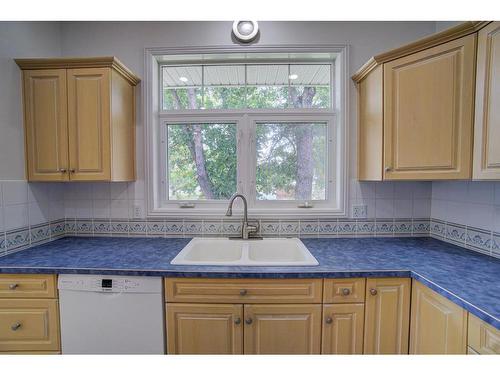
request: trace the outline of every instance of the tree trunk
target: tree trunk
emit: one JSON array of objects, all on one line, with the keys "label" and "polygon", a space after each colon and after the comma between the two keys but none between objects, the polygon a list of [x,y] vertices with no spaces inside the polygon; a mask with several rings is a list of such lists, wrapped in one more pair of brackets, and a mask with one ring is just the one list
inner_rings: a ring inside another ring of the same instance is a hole
[{"label": "tree trunk", "polygon": [[[295,194],[296,199],[301,200],[308,200],[312,199],[312,188],[313,180],[314,162],[312,153],[313,149],[313,130],[310,124],[295,125],[296,127],[297,163]],[[296,88],[292,87],[291,86],[290,91],[291,100],[293,104],[294,108],[311,108],[313,100],[317,90],[313,87],[304,87],[302,94],[300,96]]]},{"label": "tree trunk", "polygon": [[[182,127],[188,139],[188,147],[192,156],[196,169],[196,174],[198,183],[206,199],[215,199],[211,182],[208,175],[205,164],[205,158],[203,150],[202,125],[198,124],[193,124]],[[188,103],[189,109],[197,109],[196,95],[193,88],[187,88],[188,98]],[[181,104],[180,99],[176,90],[173,90],[173,94],[176,105],[176,109],[181,109]]]}]

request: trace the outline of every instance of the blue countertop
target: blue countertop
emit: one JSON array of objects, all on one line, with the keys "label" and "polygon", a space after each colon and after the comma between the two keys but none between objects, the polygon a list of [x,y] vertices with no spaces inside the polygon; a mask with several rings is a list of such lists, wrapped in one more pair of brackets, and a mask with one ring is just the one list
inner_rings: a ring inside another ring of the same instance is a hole
[{"label": "blue countertop", "polygon": [[0,273],[104,274],[185,277],[256,278],[315,278],[368,277],[410,277],[421,282],[494,326],[500,330],[500,260],[473,252],[444,242],[429,238],[350,238],[328,239],[301,239],[319,262],[319,266],[281,267],[188,266],[171,265],[170,261],[191,239],[161,238],[147,238],[67,237],[0,258]]}]

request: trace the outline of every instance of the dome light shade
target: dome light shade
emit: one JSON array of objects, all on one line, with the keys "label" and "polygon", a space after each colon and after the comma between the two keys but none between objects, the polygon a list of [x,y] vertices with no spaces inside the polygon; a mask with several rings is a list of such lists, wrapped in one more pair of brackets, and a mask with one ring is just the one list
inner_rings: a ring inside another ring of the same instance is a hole
[{"label": "dome light shade", "polygon": [[234,35],[238,41],[245,42],[249,42],[253,40],[257,35],[258,31],[258,21],[234,21],[232,29]]}]

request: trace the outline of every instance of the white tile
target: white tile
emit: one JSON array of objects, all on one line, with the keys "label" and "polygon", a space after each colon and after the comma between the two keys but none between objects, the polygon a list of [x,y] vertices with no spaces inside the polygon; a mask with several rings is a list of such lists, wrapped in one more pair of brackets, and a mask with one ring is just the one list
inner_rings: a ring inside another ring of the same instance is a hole
[{"label": "white tile", "polygon": [[500,181],[498,181],[494,183],[495,187],[495,205],[500,205]]},{"label": "white tile", "polygon": [[112,200],[111,203],[110,217],[115,219],[122,218],[129,218],[129,201],[127,200]]},{"label": "white tile", "polygon": [[462,202],[448,201],[446,208],[446,213],[447,221],[464,225],[467,225],[467,205]]},{"label": "white tile", "polygon": [[446,200],[450,199],[449,192],[449,188],[450,182],[446,181],[435,181],[433,182],[432,183],[432,198],[435,199],[439,199]]},{"label": "white tile", "polygon": [[144,199],[145,197],[145,184],[144,180],[140,179],[139,179],[134,182],[128,183],[128,190],[129,192],[128,199],[133,200]]},{"label": "white tile", "polygon": [[92,201],[90,200],[78,200],[74,202],[75,210],[75,218],[92,218],[93,212]]},{"label": "white tile", "polygon": [[450,200],[461,202],[466,202],[468,199],[468,182],[466,181],[449,181],[446,186],[447,186],[446,193],[447,191],[447,199]]},{"label": "white tile", "polygon": [[38,182],[34,182],[32,183],[28,183],[28,201],[29,203],[36,202],[41,202],[48,203],[49,201],[49,194],[50,184],[48,183]]},{"label": "white tile", "polygon": [[64,204],[64,214],[65,218],[76,218],[76,207],[75,202],[77,201],[65,201]]},{"label": "white tile", "polygon": [[495,195],[494,185],[492,182],[478,181],[471,181],[468,185],[468,192],[467,201],[470,203],[493,204],[494,200],[494,193]]},{"label": "white tile", "polygon": [[2,232],[4,229],[4,219],[3,206],[0,205],[0,236],[4,235],[3,234]]},{"label": "white tile", "polygon": [[18,204],[28,204],[28,186],[27,182],[23,181],[3,181],[3,206]]},{"label": "white tile", "polygon": [[413,189],[414,182],[398,181],[394,183],[394,198],[397,199],[412,199]]},{"label": "white tile", "polygon": [[431,205],[431,217],[435,219],[446,221],[447,219],[447,201],[442,199],[434,199],[433,197]]},{"label": "white tile", "polygon": [[359,197],[359,193],[360,183],[357,179],[351,179],[349,185],[349,195],[351,199],[355,199]]},{"label": "white tile", "polygon": [[394,218],[394,200],[392,199],[376,199],[375,203],[376,217],[377,218]]},{"label": "white tile", "polygon": [[49,209],[49,204],[41,202],[31,202],[29,205],[29,225],[32,226],[48,222],[50,220]]},{"label": "white tile", "polygon": [[498,205],[494,207],[494,221],[492,230],[498,233],[500,233],[500,205]]},{"label": "white tile", "polygon": [[23,204],[9,205],[4,206],[4,215],[5,219],[4,226],[6,231],[19,228],[26,227],[28,226],[28,203]]},{"label": "white tile", "polygon": [[370,182],[360,182],[359,184],[359,188],[357,198],[364,199],[374,199],[375,195],[376,183]]},{"label": "white tile", "polygon": [[49,217],[51,221],[53,221],[65,218],[65,206],[64,201],[60,200],[61,201],[54,201],[50,202],[49,211]]},{"label": "white tile", "polygon": [[52,183],[50,184],[49,195],[49,201],[52,202],[60,201],[64,201],[66,187],[65,184],[67,184],[62,182],[60,183]]},{"label": "white tile", "polygon": [[414,199],[413,202],[413,210],[412,217],[415,218],[427,218],[431,217],[431,199],[427,199],[423,198],[425,199]]},{"label": "white tile", "polygon": [[423,181],[413,182],[413,198],[416,199],[427,198],[431,198],[432,196],[432,191],[433,183],[431,182]]},{"label": "white tile", "polygon": [[128,199],[128,187],[126,182],[114,182],[110,184],[111,190],[111,198],[112,200],[117,199],[123,200],[124,199]]},{"label": "white tile", "polygon": [[473,203],[468,203],[465,207],[467,225],[486,230],[492,230],[493,226],[494,212],[494,206],[490,205]]},{"label": "white tile", "polygon": [[394,217],[397,218],[411,218],[412,216],[412,200],[408,199],[395,199],[394,202]]},{"label": "white tile", "polygon": [[95,200],[110,200],[111,198],[111,190],[110,183],[106,182],[97,182],[92,184],[92,199]]},{"label": "white tile", "polygon": [[94,218],[101,219],[109,219],[110,217],[110,201],[108,200],[94,200],[93,203],[93,213],[92,217]]},{"label": "white tile", "polygon": [[64,200],[88,200],[92,199],[92,184],[87,182],[76,182],[74,183],[68,183],[64,192]]},{"label": "white tile", "polygon": [[377,199],[382,198],[387,199],[391,198],[391,200],[394,196],[394,184],[391,182],[378,182],[377,181],[375,190]]}]

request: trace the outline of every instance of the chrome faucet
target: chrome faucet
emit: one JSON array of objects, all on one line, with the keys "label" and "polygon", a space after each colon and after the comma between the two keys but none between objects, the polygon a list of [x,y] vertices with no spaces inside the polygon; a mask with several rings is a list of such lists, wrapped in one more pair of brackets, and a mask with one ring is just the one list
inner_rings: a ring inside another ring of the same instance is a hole
[{"label": "chrome faucet", "polygon": [[244,206],[244,212],[242,225],[241,232],[241,237],[237,238],[247,239],[252,238],[258,239],[262,237],[255,236],[259,229],[258,222],[254,225],[249,225],[248,220],[247,205],[247,201],[245,197],[241,194],[235,193],[230,199],[227,211],[226,212],[226,216],[232,216],[232,209],[234,201],[238,197],[242,199]]}]

